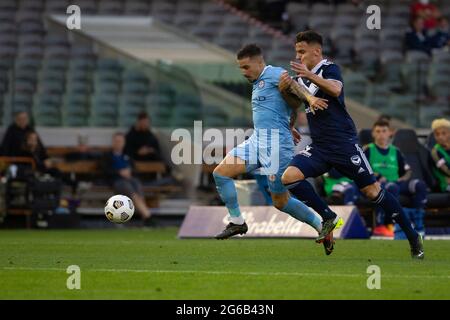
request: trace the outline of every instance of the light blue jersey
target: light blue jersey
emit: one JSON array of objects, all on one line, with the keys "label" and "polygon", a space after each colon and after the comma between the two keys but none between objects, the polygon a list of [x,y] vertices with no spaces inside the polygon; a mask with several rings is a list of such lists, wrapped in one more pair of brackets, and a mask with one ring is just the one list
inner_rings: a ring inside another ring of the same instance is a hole
[{"label": "light blue jersey", "polygon": [[280,76],[285,70],[279,67],[274,67],[269,65],[265,67],[258,79],[253,83],[252,98],[253,121],[255,130],[266,129],[279,129],[280,141],[285,148],[293,148],[294,146],[289,123],[291,114],[291,109],[282,96],[278,88]]},{"label": "light blue jersey", "polygon": [[268,176],[270,191],[274,193],[281,193],[286,191],[281,182],[281,176],[294,155],[294,144],[289,124],[291,113],[291,109],[284,99],[279,91],[278,87],[280,76],[285,70],[279,67],[266,66],[257,80],[253,83],[252,100],[252,105],[254,128],[254,132],[251,137],[230,151],[231,155],[243,159],[246,163],[248,173],[260,168],[260,173]]}]

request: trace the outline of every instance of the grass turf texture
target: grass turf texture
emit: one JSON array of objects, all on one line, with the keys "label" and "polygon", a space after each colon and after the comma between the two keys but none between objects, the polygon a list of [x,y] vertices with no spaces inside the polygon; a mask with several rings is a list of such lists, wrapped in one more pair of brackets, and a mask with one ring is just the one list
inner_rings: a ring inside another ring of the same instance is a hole
[{"label": "grass turf texture", "polygon": [[[60,231],[0,231],[0,299],[404,299],[450,298],[450,241],[425,241],[426,258],[423,262],[410,259],[407,241],[338,240],[335,251],[331,256],[325,256],[321,245],[317,245],[313,240],[285,239],[242,239],[222,241],[205,239],[201,240],[180,240],[176,238],[177,229],[170,228],[155,230]],[[81,269],[81,290],[67,290],[66,283],[68,276],[65,269],[70,265],[78,265]],[[381,290],[367,290],[367,266],[376,264],[381,268]]]}]

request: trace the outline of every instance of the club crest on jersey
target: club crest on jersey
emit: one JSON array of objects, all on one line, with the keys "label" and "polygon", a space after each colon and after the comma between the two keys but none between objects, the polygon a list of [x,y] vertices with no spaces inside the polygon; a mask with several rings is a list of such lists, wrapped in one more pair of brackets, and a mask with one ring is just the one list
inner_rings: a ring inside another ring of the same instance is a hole
[{"label": "club crest on jersey", "polygon": [[356,155],[355,155],[351,157],[351,161],[355,166],[359,166],[361,164],[361,160],[360,156]]},{"label": "club crest on jersey", "polygon": [[258,83],[258,87],[260,88],[263,88],[265,84],[264,80],[262,80]]}]

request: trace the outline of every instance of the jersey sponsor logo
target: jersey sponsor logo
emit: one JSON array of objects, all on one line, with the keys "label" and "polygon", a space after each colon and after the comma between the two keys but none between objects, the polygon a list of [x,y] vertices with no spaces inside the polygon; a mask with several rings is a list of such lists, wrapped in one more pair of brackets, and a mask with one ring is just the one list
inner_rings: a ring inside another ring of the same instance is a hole
[{"label": "jersey sponsor logo", "polygon": [[262,80],[258,83],[258,87],[261,88],[262,88],[266,85],[265,84],[264,80]]},{"label": "jersey sponsor logo", "polygon": [[361,159],[359,155],[355,155],[351,157],[351,162],[356,166],[360,166],[361,162]]}]

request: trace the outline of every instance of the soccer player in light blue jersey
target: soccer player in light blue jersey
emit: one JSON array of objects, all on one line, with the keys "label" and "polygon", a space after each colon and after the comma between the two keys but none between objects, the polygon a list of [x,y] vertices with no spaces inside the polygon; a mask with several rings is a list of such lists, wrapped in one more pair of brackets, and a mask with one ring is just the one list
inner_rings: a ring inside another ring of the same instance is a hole
[{"label": "soccer player in light blue jersey", "polygon": [[[290,123],[292,111],[292,107],[288,104],[279,89],[279,81],[281,74],[286,71],[282,68],[266,65],[259,47],[252,44],[244,47],[237,53],[237,58],[240,69],[245,78],[253,84],[252,97],[252,104],[254,131],[250,138],[230,151],[223,160],[216,168],[213,173],[217,189],[230,214],[229,223],[223,231],[216,236],[217,239],[225,239],[238,234],[245,234],[248,229],[240,210],[233,178],[244,173],[259,169],[261,174],[267,175],[269,187],[274,207],[311,226],[320,233],[321,229],[321,220],[305,205],[295,198],[291,197],[281,182],[281,177],[294,155],[294,142],[292,134],[293,123]],[[319,109],[327,106],[326,100],[309,95],[308,102]],[[333,249],[333,240],[331,235],[324,243],[326,253],[330,254]]]}]

